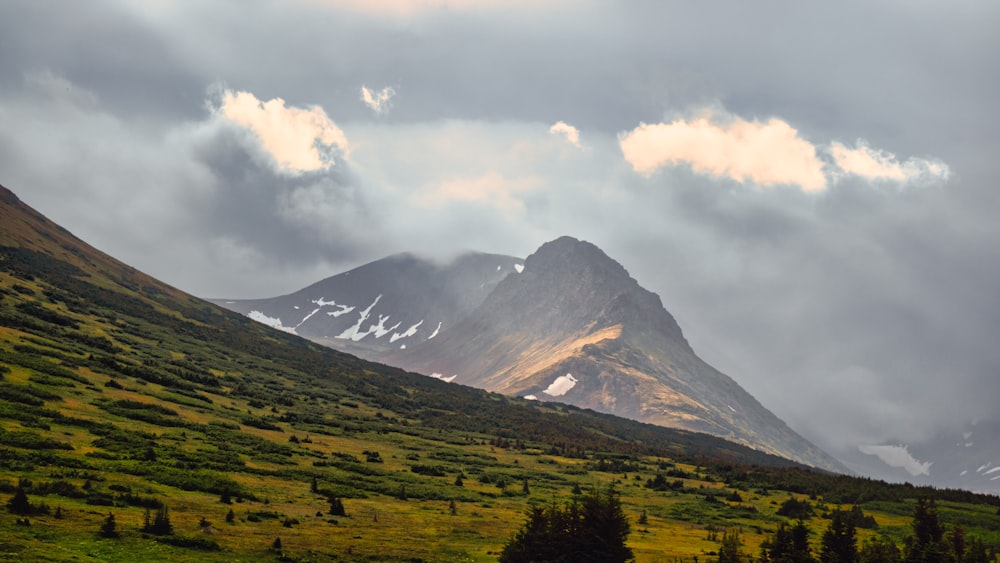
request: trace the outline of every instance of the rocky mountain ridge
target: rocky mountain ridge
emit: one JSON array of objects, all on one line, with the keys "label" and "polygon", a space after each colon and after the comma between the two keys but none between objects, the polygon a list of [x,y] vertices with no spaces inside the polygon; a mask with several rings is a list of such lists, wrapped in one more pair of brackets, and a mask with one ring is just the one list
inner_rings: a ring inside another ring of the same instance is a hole
[{"label": "rocky mountain ridge", "polygon": [[[675,319],[665,310],[659,296],[646,290],[619,264],[593,244],[566,236],[546,243],[526,259],[486,254],[468,254],[447,265],[436,265],[409,255],[395,255],[327,279],[286,297],[251,301],[214,300],[219,304],[266,321],[280,318],[284,330],[286,318],[304,318],[291,327],[296,333],[341,350],[448,381],[541,401],[557,401],[664,426],[704,432],[827,470],[846,472],[847,468],[790,429],[734,381],[702,361],[690,347]],[[422,277],[408,273],[417,271],[434,272]],[[320,329],[315,319],[329,324]]]}]

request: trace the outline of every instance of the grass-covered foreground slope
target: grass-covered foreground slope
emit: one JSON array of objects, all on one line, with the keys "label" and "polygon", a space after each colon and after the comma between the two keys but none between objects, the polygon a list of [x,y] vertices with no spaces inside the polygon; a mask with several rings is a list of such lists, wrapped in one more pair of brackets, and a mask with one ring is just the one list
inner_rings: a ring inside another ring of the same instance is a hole
[{"label": "grass-covered foreground slope", "polygon": [[886,534],[901,543],[908,530],[913,501],[920,493],[935,496],[945,523],[959,522],[992,545],[1000,545],[997,498],[956,491],[931,491],[807,471],[794,464],[707,436],[654,427],[560,405],[531,403],[454,385],[359,360],[270,329],[179,292],[88,247],[0,189],[0,559],[43,561],[261,560],[494,561],[531,506],[565,502],[581,491],[614,483],[633,526],[628,543],[640,561],[704,560],[719,549],[723,528],[739,529],[750,553],[786,517],[776,514],[791,495],[810,504],[818,516],[806,521],[816,542],[827,523],[821,516],[841,503],[859,503],[880,525],[862,535]]}]

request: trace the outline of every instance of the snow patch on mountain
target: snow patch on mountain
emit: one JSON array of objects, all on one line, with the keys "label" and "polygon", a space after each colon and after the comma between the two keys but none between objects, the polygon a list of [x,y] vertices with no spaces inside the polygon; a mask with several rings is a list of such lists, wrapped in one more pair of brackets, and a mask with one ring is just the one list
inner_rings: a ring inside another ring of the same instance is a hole
[{"label": "snow patch on mountain", "polygon": [[428,340],[432,339],[438,335],[442,326],[443,321],[439,321],[438,325],[437,326],[430,336],[428,336]]},{"label": "snow patch on mountain", "polygon": [[385,315],[379,314],[378,322],[370,326],[367,332],[369,334],[374,333],[376,338],[383,336],[388,333],[391,329],[385,328],[385,322],[389,319],[390,315]]},{"label": "snow patch on mountain", "polygon": [[543,392],[548,395],[555,397],[564,395],[575,386],[578,380],[569,373],[564,376],[560,376],[547,387]]},{"label": "snow patch on mountain", "polygon": [[[328,312],[326,314],[335,318],[354,310],[355,306],[350,306],[339,304],[332,300],[326,301],[324,297],[322,297],[310,301],[321,308],[329,306],[334,307],[338,307],[341,309],[334,311]],[[298,305],[293,308],[299,309]]]},{"label": "snow patch on mountain", "polygon": [[524,265],[522,264],[515,264],[514,267],[515,271],[520,274],[524,271]]},{"label": "snow patch on mountain", "polygon": [[337,306],[342,308],[336,311],[327,312],[327,315],[331,316],[336,318],[344,314],[349,313],[355,310],[356,306],[338,305]]},{"label": "snow patch on mountain", "polygon": [[889,466],[903,468],[912,476],[923,475],[929,476],[932,462],[922,462],[914,458],[910,453],[906,445],[893,446],[891,445],[859,445],[858,450],[867,455],[874,455]]},{"label": "snow patch on mountain", "polygon": [[527,400],[536,401],[538,400],[536,396],[532,394],[528,394],[530,395],[525,395],[523,398]]},{"label": "snow patch on mountain", "polygon": [[377,338],[379,338],[385,334],[389,334],[388,333],[396,330],[401,325],[401,321],[399,321],[391,327],[390,327],[384,331],[386,332],[377,335]]},{"label": "snow patch on mountain", "polygon": [[408,328],[405,332],[401,333],[394,333],[390,338],[390,343],[393,343],[400,339],[415,335],[420,325],[425,321],[422,319],[414,325]]},{"label": "snow patch on mountain", "polygon": [[297,328],[303,324],[310,318],[322,309],[320,308],[316,308],[308,314],[297,324],[295,328]]},{"label": "snow patch on mountain", "polygon": [[290,333],[295,335],[295,327],[287,327],[283,325],[281,319],[276,317],[270,317],[257,310],[253,310],[246,316],[255,321],[267,325],[275,329]]},{"label": "snow patch on mountain", "polygon": [[355,341],[359,341],[363,338],[368,335],[370,331],[359,334],[360,329],[364,322],[368,320],[372,309],[373,309],[382,297],[380,293],[371,304],[364,310],[360,312],[358,320],[356,324],[351,326],[335,338],[348,339]]}]

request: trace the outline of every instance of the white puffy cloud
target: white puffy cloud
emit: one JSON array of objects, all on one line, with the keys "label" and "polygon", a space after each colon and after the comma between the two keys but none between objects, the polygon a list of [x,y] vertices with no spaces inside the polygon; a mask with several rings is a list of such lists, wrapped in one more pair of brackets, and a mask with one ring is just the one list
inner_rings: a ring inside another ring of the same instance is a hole
[{"label": "white puffy cloud", "polygon": [[372,90],[363,85],[361,88],[361,101],[379,116],[385,113],[391,108],[391,100],[396,94],[395,90],[391,87],[387,86],[377,91]]},{"label": "white puffy cloud", "polygon": [[620,137],[619,144],[626,160],[636,172],[650,177],[660,167],[687,164],[695,173],[731,179],[740,182],[750,181],[760,186],[795,185],[806,191],[819,191],[827,187],[827,180],[823,170],[823,163],[817,156],[815,146],[799,136],[798,131],[782,120],[773,118],[765,122],[746,120],[734,117],[715,122],[712,114],[691,119],[677,119],[670,123],[642,124]]},{"label": "white puffy cloud", "polygon": [[549,132],[556,135],[563,134],[569,143],[579,148],[581,147],[579,136],[579,131],[577,128],[562,121],[558,121],[550,127]]},{"label": "white puffy cloud", "polygon": [[[866,141],[859,139],[853,149],[835,140],[826,146],[817,145],[801,137],[796,129],[782,119],[772,118],[765,122],[745,119],[709,110],[700,116],[689,119],[677,119],[669,123],[641,124],[631,131],[620,135],[619,144],[625,159],[635,172],[648,176],[667,166],[688,165],[697,174],[729,179],[743,183],[750,182],[759,186],[794,185],[806,192],[822,191],[835,181],[846,176],[855,176],[864,180],[902,184],[916,181],[947,180],[951,174],[950,166],[937,159],[910,158],[901,164],[893,153],[870,147]],[[825,153],[827,162],[818,156],[819,151]]]},{"label": "white puffy cloud", "polygon": [[274,160],[281,171],[292,174],[328,169],[333,166],[338,153],[347,156],[349,152],[349,144],[344,133],[327,115],[323,108],[315,106],[306,109],[286,106],[284,99],[276,98],[263,102],[250,92],[224,90],[222,97],[222,104],[218,111],[223,117],[252,131],[260,141],[262,147]]},{"label": "white puffy cloud", "polygon": [[835,141],[830,144],[829,152],[835,163],[844,173],[872,180],[885,180],[903,183],[921,179],[949,179],[950,169],[945,163],[934,160],[911,158],[903,163],[898,162],[894,153],[869,147],[864,140],[859,139],[853,149]]}]

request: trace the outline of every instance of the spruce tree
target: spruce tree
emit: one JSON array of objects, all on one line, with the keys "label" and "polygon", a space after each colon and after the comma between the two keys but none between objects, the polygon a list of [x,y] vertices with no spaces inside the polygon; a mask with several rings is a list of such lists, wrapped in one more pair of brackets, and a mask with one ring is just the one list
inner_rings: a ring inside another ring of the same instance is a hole
[{"label": "spruce tree", "polygon": [[808,541],[810,531],[800,519],[793,528],[788,528],[784,523],[780,523],[774,535],[761,545],[761,560],[779,563],[811,563],[815,561],[811,553]]},{"label": "spruce tree", "polygon": [[617,492],[611,487],[603,491],[595,490],[578,501],[574,501],[565,506],[533,507],[529,509],[527,521],[503,549],[500,559],[502,563],[518,563],[556,561],[569,561],[614,563],[634,560],[632,552],[625,543],[630,530],[627,518],[624,514]]},{"label": "spruce tree", "polygon": [[736,529],[728,529],[724,531],[723,538],[718,553],[718,563],[741,563],[742,559],[741,547],[743,543]]},{"label": "spruce tree", "polygon": [[849,513],[836,509],[831,515],[831,523],[822,536],[820,556],[821,563],[856,563],[858,559],[856,532],[854,522]]},{"label": "spruce tree", "polygon": [[7,510],[13,514],[22,515],[30,515],[35,511],[29,501],[23,486],[19,484],[15,491],[14,496],[7,502]]},{"label": "spruce tree", "polygon": [[144,518],[144,525],[142,529],[143,532],[159,535],[171,535],[173,532],[172,524],[170,523],[168,509],[166,505],[162,505],[157,511],[150,523],[150,513],[147,508]]},{"label": "spruce tree", "polygon": [[329,497],[330,508],[328,512],[330,516],[346,516],[345,509],[342,500],[338,497]]},{"label": "spruce tree", "polygon": [[115,519],[113,513],[109,513],[108,515],[102,523],[99,533],[99,537],[111,539],[119,537],[117,530]]},{"label": "spruce tree", "polygon": [[864,563],[899,563],[901,560],[901,555],[899,550],[895,543],[890,539],[886,537],[878,537],[867,540],[860,551],[860,561]]},{"label": "spruce tree", "polygon": [[811,563],[816,560],[812,555],[808,540],[810,533],[809,529],[805,525],[801,518],[791,530],[792,548],[792,561],[796,563]]},{"label": "spruce tree", "polygon": [[943,561],[947,550],[944,543],[944,530],[938,518],[935,500],[921,497],[917,501],[914,508],[912,525],[914,534],[908,538],[904,560],[908,563],[937,563]]}]

